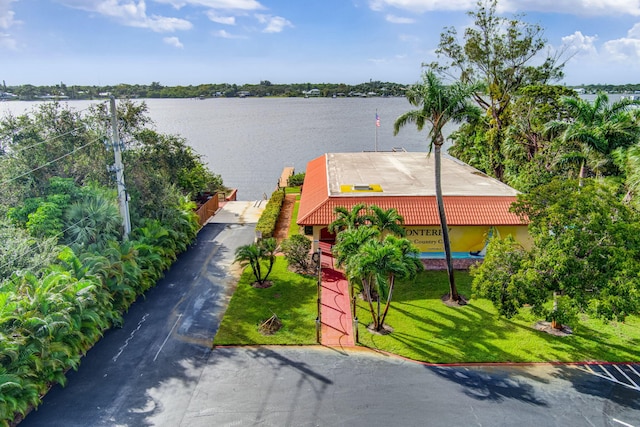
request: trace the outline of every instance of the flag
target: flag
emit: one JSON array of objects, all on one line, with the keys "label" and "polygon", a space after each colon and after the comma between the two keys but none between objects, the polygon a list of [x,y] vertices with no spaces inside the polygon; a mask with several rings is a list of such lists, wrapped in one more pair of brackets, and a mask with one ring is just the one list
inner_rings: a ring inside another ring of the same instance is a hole
[{"label": "flag", "polygon": [[376,111],[376,127],[380,127],[380,119],[378,114]]}]

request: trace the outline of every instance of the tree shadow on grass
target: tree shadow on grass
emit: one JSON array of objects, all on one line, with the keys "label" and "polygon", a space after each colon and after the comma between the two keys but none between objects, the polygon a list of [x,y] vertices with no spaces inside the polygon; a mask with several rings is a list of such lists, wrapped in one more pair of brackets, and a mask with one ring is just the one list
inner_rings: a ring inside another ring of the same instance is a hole
[{"label": "tree shadow on grass", "polygon": [[[273,283],[273,287],[262,289],[256,289],[249,286],[253,276],[249,270],[245,270],[240,280],[227,310],[219,331],[214,341],[214,345],[238,345],[299,343],[315,344],[315,328],[317,288],[315,279],[306,277],[287,270],[286,261],[283,257],[277,257],[276,264],[269,278]],[[269,336],[260,335],[257,331],[259,325],[274,314],[283,322],[283,328],[273,335]],[[286,337],[291,337],[288,343]]]}]

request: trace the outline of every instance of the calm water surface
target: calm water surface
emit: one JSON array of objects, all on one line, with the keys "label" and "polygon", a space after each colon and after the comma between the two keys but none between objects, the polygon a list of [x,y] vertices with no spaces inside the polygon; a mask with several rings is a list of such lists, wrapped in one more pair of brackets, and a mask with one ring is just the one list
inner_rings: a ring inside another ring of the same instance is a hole
[{"label": "calm water surface", "polygon": [[[292,166],[299,172],[304,172],[308,161],[328,152],[356,152],[376,149],[376,131],[375,120],[376,110],[382,123],[377,130],[377,149],[381,151],[401,147],[409,151],[427,151],[427,129],[420,133],[410,124],[393,137],[393,123],[398,116],[413,108],[405,98],[224,98],[203,100],[183,99],[144,99],[149,109],[149,114],[159,132],[181,135],[207,162],[212,171],[222,176],[225,185],[238,189],[238,200],[256,200],[272,194],[284,166]],[[39,102],[0,102],[0,116],[7,113],[22,114],[38,107]],[[69,101],[68,106],[81,111],[89,106],[90,101]],[[447,136],[452,128],[445,129]]]}]

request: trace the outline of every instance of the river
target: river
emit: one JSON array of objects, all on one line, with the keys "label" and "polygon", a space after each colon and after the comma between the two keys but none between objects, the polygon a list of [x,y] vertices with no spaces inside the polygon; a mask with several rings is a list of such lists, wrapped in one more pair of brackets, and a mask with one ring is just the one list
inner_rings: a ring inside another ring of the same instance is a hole
[{"label": "river", "polygon": [[[273,191],[284,167],[293,166],[297,172],[303,172],[308,161],[328,152],[356,152],[366,150],[390,150],[396,147],[411,151],[427,151],[427,128],[419,133],[413,124],[408,125],[393,137],[393,123],[398,116],[413,108],[404,98],[214,98],[205,100],[183,99],[145,99],[150,116],[159,132],[180,135],[200,154],[213,172],[221,175],[226,186],[238,189],[238,200],[257,200]],[[0,103],[0,116],[9,113],[19,115],[38,107],[40,102],[12,101]],[[88,107],[91,101],[64,101],[71,109],[82,110]],[[376,127],[376,111],[380,118],[380,126]]]}]

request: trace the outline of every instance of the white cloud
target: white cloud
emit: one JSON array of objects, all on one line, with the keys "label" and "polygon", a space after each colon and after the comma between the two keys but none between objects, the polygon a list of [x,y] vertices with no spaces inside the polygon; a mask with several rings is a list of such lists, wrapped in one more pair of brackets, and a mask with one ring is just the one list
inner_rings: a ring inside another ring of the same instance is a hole
[{"label": "white cloud", "polygon": [[634,61],[634,63],[640,60],[640,40],[638,39],[622,38],[624,39],[612,40],[603,44],[603,52],[612,60],[622,62]]},{"label": "white cloud", "polygon": [[224,16],[218,15],[215,11],[211,10],[210,10],[206,12],[207,17],[212,21],[221,24],[230,25],[234,25],[236,24],[235,17],[233,16]]},{"label": "white cloud", "polygon": [[398,24],[410,24],[415,23],[415,19],[411,18],[401,17],[395,15],[387,14],[385,18],[387,22]]},{"label": "white cloud", "polygon": [[577,31],[572,34],[564,37],[562,37],[562,43],[568,54],[573,55],[594,55],[598,53],[594,44],[598,37],[596,36],[591,36],[583,35],[581,31]]},{"label": "white cloud", "polygon": [[239,10],[252,11],[265,9],[265,7],[257,1],[253,0],[153,0],[159,3],[169,4],[173,6],[177,9],[179,9],[187,5],[205,7],[210,9],[223,10]]},{"label": "white cloud", "polygon": [[218,37],[228,39],[244,39],[248,38],[246,36],[236,35],[230,33],[225,30],[219,30],[213,33],[214,37]]},{"label": "white cloud", "polygon": [[[0,0],[0,30],[8,31],[15,25],[19,23],[19,21],[15,20],[15,12],[11,8],[11,4],[17,0]],[[11,33],[5,32],[0,32],[0,49],[17,50],[17,42]]]},{"label": "white cloud", "polygon": [[637,0],[570,0],[504,0],[502,6],[503,8],[510,11],[524,12],[529,11],[536,11],[548,13],[563,13],[572,15],[585,16],[620,15],[632,15],[636,16],[640,15],[640,2]]},{"label": "white cloud", "polygon": [[293,27],[292,23],[283,17],[267,15],[257,14],[256,17],[260,23],[267,25],[262,32],[269,33],[279,33],[283,31],[285,27]]},{"label": "white cloud", "polygon": [[628,35],[628,38],[640,39],[640,23],[636,23],[628,32],[627,37]]},{"label": "white cloud", "polygon": [[440,10],[470,10],[475,8],[476,0],[370,0],[369,3],[371,9],[375,11],[381,11],[388,7],[415,12],[422,12]]},{"label": "white cloud", "polygon": [[165,37],[164,39],[163,37],[163,42],[171,46],[182,49],[184,46],[180,41],[178,37]]},{"label": "white cloud", "polygon": [[0,29],[7,30],[17,23],[14,18],[15,16],[15,12],[11,10],[11,4],[17,0],[0,0]]},{"label": "white cloud", "polygon": [[172,32],[180,30],[188,30],[192,28],[191,22],[180,18],[159,16],[155,15],[148,16],[146,12],[146,5],[145,0],[139,0],[136,2],[132,0],[60,0],[67,6],[108,17],[124,25],[133,27],[149,29],[156,32]]},{"label": "white cloud", "polygon": [[[588,16],[615,15],[629,15],[640,16],[640,1],[635,0],[507,0],[502,0],[498,5],[498,11],[521,12],[536,11],[548,13],[564,13],[573,15]],[[369,7],[375,11],[381,11],[388,7],[415,12],[422,12],[443,10],[466,11],[476,9],[476,0],[369,0]]]}]

